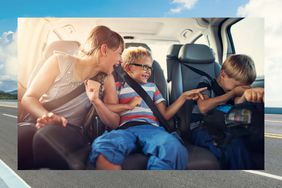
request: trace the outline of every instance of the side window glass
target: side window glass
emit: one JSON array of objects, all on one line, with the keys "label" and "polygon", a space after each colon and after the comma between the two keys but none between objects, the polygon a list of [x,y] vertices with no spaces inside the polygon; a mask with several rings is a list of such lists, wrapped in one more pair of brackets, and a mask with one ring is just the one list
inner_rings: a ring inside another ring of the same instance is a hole
[{"label": "side window glass", "polygon": [[248,55],[254,60],[256,68],[257,76],[263,76],[264,74],[264,30],[263,19],[251,18],[246,18],[242,20],[241,20],[232,26],[230,31],[231,31],[234,46],[236,55],[237,54],[246,54]]}]

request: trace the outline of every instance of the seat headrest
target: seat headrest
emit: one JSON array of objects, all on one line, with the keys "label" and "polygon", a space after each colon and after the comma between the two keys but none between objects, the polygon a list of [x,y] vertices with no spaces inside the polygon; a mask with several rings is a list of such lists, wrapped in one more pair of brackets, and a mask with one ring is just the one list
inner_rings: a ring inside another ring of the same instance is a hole
[{"label": "seat headrest", "polygon": [[167,56],[169,58],[178,58],[179,51],[182,46],[182,44],[174,44],[172,45],[171,45],[168,51]]},{"label": "seat headrest", "polygon": [[130,42],[126,43],[125,44],[125,48],[132,47],[143,47],[150,51],[151,51],[150,47],[146,44],[144,43]]},{"label": "seat headrest", "polygon": [[47,59],[52,55],[54,51],[59,51],[64,52],[68,54],[73,54],[79,49],[80,45],[81,44],[77,41],[66,41],[62,40],[60,41],[55,41],[49,44],[44,51],[44,58]]},{"label": "seat headrest", "polygon": [[182,46],[179,52],[179,53],[178,57],[181,62],[190,64],[204,64],[213,63],[215,60],[212,50],[208,46],[201,44],[186,44]]}]

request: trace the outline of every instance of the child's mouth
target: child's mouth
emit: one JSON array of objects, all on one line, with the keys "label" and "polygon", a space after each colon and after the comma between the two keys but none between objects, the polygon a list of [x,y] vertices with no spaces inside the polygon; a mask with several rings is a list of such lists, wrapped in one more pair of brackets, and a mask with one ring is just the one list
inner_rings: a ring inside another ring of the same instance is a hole
[{"label": "child's mouth", "polygon": [[147,79],[145,80],[149,79],[149,75],[142,75],[142,78]]}]

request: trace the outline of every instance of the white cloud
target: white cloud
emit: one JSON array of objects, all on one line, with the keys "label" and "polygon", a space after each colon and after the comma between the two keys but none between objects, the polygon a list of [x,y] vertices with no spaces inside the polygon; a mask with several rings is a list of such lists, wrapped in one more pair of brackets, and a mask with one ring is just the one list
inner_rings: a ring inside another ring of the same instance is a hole
[{"label": "white cloud", "polygon": [[17,69],[18,65],[17,58],[17,42],[16,35],[17,34],[10,31],[8,32],[4,32],[0,38],[0,65],[1,69],[0,69],[2,76],[0,77],[4,77],[3,76],[7,79],[17,80]]},{"label": "white cloud", "polygon": [[281,12],[282,2],[281,0],[250,0],[247,4],[242,6],[238,8],[237,15],[245,17],[263,17],[265,21],[265,34],[264,38],[265,46],[265,78],[266,98],[266,106],[273,106],[282,107],[282,100],[281,96],[282,90],[282,85],[277,83],[280,83],[282,79],[282,55],[281,51],[282,47],[282,35],[281,37],[282,29],[282,21],[281,16],[279,16]]},{"label": "white cloud", "polygon": [[188,10],[194,7],[194,5],[199,1],[197,0],[172,0],[172,3],[177,5],[176,8],[172,8],[171,7],[170,12],[176,14],[174,13],[179,13],[185,10]]}]

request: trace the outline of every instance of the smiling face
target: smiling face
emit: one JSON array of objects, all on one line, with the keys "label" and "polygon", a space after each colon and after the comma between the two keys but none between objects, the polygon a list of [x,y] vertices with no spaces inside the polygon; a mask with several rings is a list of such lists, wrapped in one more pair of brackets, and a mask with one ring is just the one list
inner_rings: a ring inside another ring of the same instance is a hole
[{"label": "smiling face", "polygon": [[[103,47],[102,45],[101,49],[101,53],[102,55],[100,60],[101,64],[101,71],[102,71],[107,74],[111,74],[113,71],[115,66],[121,63],[121,55],[123,50],[122,46],[116,49],[111,49],[106,46],[107,47]],[[103,49],[104,48],[106,49]]]},{"label": "smiling face", "polygon": [[145,56],[136,61],[136,62],[128,64],[126,70],[132,78],[136,81],[141,84],[143,84],[147,83],[149,78],[150,78],[152,70],[152,61],[151,57]]},{"label": "smiling face", "polygon": [[107,67],[109,75],[110,74],[113,72],[114,68],[114,66],[115,66],[121,63],[121,59],[122,59],[121,57],[123,49],[121,46],[119,48],[115,50],[109,49],[108,52],[108,60],[107,65],[108,63]]}]

